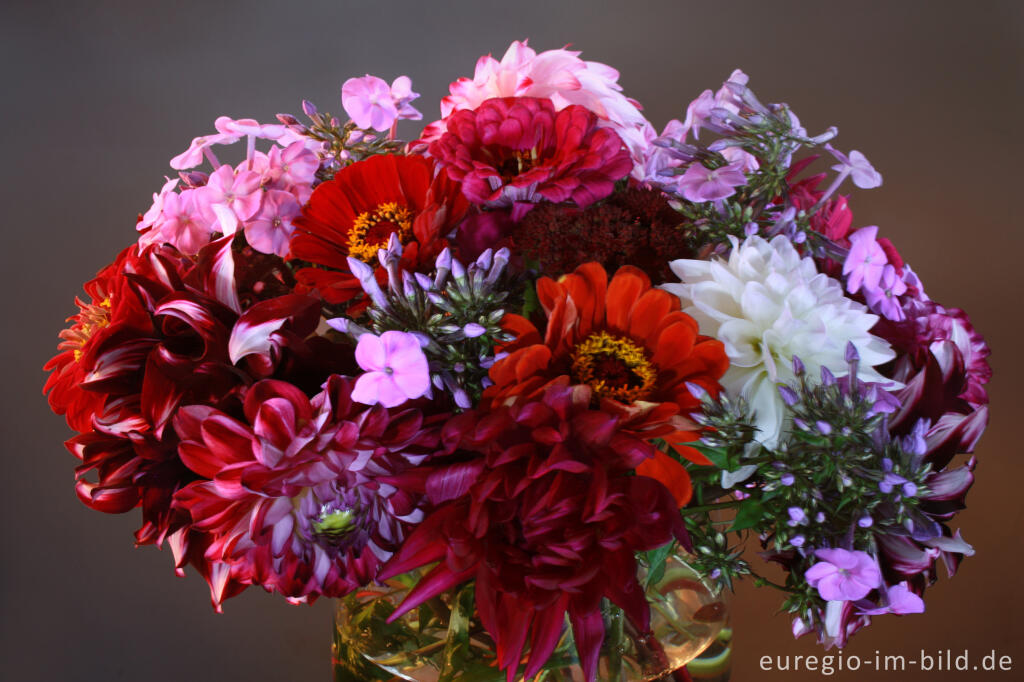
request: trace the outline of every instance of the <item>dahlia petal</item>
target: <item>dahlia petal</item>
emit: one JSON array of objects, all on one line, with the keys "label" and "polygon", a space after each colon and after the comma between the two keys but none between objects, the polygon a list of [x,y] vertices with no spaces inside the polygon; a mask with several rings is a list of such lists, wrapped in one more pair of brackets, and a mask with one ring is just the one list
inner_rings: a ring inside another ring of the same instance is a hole
[{"label": "dahlia petal", "polygon": [[568,594],[562,594],[555,603],[543,609],[535,611],[530,646],[530,655],[524,673],[524,679],[530,679],[539,672],[554,650],[560,638],[565,621],[565,611],[568,604]]},{"label": "dahlia petal", "polygon": [[443,561],[435,567],[419,580],[416,585],[388,618],[387,622],[393,622],[404,614],[433,597],[451,588],[472,576],[476,569],[475,565],[467,570],[459,572],[452,572]]},{"label": "dahlia petal", "polygon": [[459,463],[436,471],[430,474],[426,483],[426,492],[431,503],[436,505],[465,495],[483,472],[484,463],[482,459],[475,459],[468,462]]},{"label": "dahlia petal", "polygon": [[601,645],[605,632],[603,621],[599,611],[590,611],[580,612],[570,606],[569,614],[585,682],[595,682]]}]

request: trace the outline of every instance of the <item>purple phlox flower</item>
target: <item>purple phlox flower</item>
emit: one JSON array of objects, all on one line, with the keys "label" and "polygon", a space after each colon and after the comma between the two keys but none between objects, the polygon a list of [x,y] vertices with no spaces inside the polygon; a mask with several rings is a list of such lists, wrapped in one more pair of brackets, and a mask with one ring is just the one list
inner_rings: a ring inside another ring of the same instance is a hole
[{"label": "purple phlox flower", "polygon": [[872,526],[874,522],[871,516],[866,514],[857,521],[857,525],[861,528],[868,528]]},{"label": "purple phlox flower", "polygon": [[360,128],[387,132],[398,119],[419,119],[423,116],[408,103],[420,96],[411,90],[411,80],[404,76],[398,77],[390,88],[384,80],[374,76],[367,75],[361,78],[350,78],[342,86],[342,105],[348,115]]},{"label": "purple phlox flower", "polygon": [[883,268],[879,282],[877,287],[872,289],[865,288],[865,296],[870,309],[893,321],[902,321],[907,317],[897,297],[907,292],[907,285],[892,265],[887,263]]},{"label": "purple phlox flower", "polygon": [[483,326],[472,322],[465,325],[462,330],[467,338],[476,338],[486,333],[487,329]]},{"label": "purple phlox flower", "polygon": [[900,615],[916,613],[923,613],[925,609],[924,603],[920,596],[912,592],[907,581],[903,581],[899,584],[887,587],[885,591],[884,605],[873,608],[860,607],[857,613],[870,616],[888,614],[890,613]]},{"label": "purple phlox flower", "polygon": [[778,385],[778,390],[784,402],[788,406],[792,406],[798,403],[800,399],[797,393],[790,387],[784,384]]},{"label": "purple phlox flower", "polygon": [[398,120],[422,120],[422,113],[412,106],[411,102],[420,97],[419,93],[413,92],[411,88],[411,79],[407,76],[398,76],[392,83],[391,88],[391,94],[398,112]]},{"label": "purple phlox flower", "polygon": [[862,599],[872,590],[880,586],[882,582],[881,573],[876,559],[866,552],[837,549],[817,549],[814,554],[819,560],[806,571],[805,578],[809,584],[817,589],[822,598],[828,601],[848,601]]},{"label": "purple phlox flower", "polygon": [[710,118],[712,109],[716,106],[715,97],[711,90],[708,89],[704,91],[688,105],[687,110],[686,118],[682,126],[683,135],[679,139],[684,141],[687,130],[692,132],[694,139],[699,139],[699,132],[706,124]]},{"label": "purple phlox flower", "polygon": [[819,432],[824,435],[829,435],[832,431],[832,426],[828,423],[822,420],[815,421]]},{"label": "purple phlox flower", "polygon": [[750,77],[739,69],[735,69],[714,96],[715,106],[729,111],[734,114],[739,114],[744,104],[744,95],[750,90],[746,87]]},{"label": "purple phlox flower", "polygon": [[360,337],[355,352],[355,360],[365,372],[357,378],[351,397],[354,401],[370,405],[379,403],[385,407],[393,407],[426,394],[430,388],[430,373],[427,359],[421,347],[420,340],[413,334],[397,331],[386,331],[378,337],[371,334],[365,334]]},{"label": "purple phlox flower", "polygon": [[795,547],[801,547],[806,543],[806,539],[802,534],[797,534],[790,539],[790,544]]},{"label": "purple phlox flower", "polygon": [[798,525],[802,525],[807,523],[807,517],[806,513],[801,507],[792,506],[787,509],[787,513],[789,517],[788,524],[790,527],[794,527]]},{"label": "purple phlox flower", "polygon": [[882,176],[873,167],[863,154],[856,150],[851,151],[848,157],[829,145],[824,146],[840,163],[831,168],[842,176],[849,175],[857,187],[864,189],[876,188],[882,184]]},{"label": "purple phlox flower", "polygon": [[712,170],[699,163],[692,163],[678,181],[678,188],[683,197],[689,201],[696,203],[720,200],[728,197],[735,193],[736,188],[746,184],[747,179],[742,169],[742,162],[735,162],[723,167]]},{"label": "purple phlox flower", "polygon": [[820,511],[816,513],[815,517],[815,521],[818,523],[822,523],[824,522],[826,517],[824,513],[825,512]]},{"label": "purple phlox flower", "polygon": [[271,189],[263,193],[263,199],[259,211],[245,224],[244,231],[246,239],[252,248],[263,253],[272,253],[282,257],[288,255],[290,238],[294,230],[294,221],[302,212],[301,205],[292,193],[281,190]]},{"label": "purple phlox flower", "polygon": [[866,294],[878,290],[884,268],[888,262],[886,254],[876,240],[878,226],[868,226],[857,230],[850,235],[851,246],[843,267],[843,274],[847,276],[847,291],[854,294],[863,286]]},{"label": "purple phlox flower", "polygon": [[719,153],[729,162],[730,166],[738,165],[739,169],[746,173],[750,173],[754,172],[759,168],[759,164],[757,160],[753,155],[738,147],[731,146],[725,148]]},{"label": "purple phlox flower", "polygon": [[780,481],[783,485],[788,487],[793,485],[795,481],[795,476],[791,473],[785,473],[780,477]]}]

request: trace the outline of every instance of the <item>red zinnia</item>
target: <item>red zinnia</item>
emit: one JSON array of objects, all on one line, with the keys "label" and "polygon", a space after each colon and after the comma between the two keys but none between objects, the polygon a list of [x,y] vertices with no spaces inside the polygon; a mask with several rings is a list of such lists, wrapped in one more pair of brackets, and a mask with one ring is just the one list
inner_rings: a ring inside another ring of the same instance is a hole
[{"label": "red zinnia", "polygon": [[347,260],[350,256],[372,264],[376,262],[378,249],[385,248],[391,235],[395,234],[403,244],[402,268],[411,272],[432,266],[435,258],[447,244],[445,237],[464,215],[469,205],[456,184],[443,174],[436,175],[433,161],[417,156],[380,155],[352,164],[315,189],[300,218],[296,220],[296,230],[290,242],[291,257],[312,263],[317,267],[302,268],[295,274],[300,283],[317,292],[326,303],[346,303],[363,293],[358,280],[351,272]]},{"label": "red zinnia", "polygon": [[[729,365],[721,342],[699,334],[696,320],[680,310],[679,299],[653,286],[645,273],[631,266],[621,267],[609,283],[605,269],[596,263],[586,263],[558,281],[542,277],[537,283],[538,298],[549,318],[544,338],[527,320],[508,314],[506,324],[519,335],[508,356],[497,362],[489,372],[494,384],[485,391],[484,400],[495,406],[534,398],[551,385],[587,384],[592,389],[594,402],[603,410],[618,417],[625,428],[641,438],[666,440],[686,457],[704,465],[710,463],[694,449],[679,445],[697,438],[699,428],[686,416],[699,409],[699,400],[692,395],[686,384],[694,383],[715,396],[719,389],[718,381]],[[661,452],[655,460],[644,464],[640,472],[662,480],[672,491],[681,505],[690,497],[689,477],[682,465]]]},{"label": "red zinnia", "polygon": [[626,177],[634,167],[631,158],[617,134],[609,128],[599,128],[597,115],[582,106],[571,105],[557,112],[549,99],[506,97],[487,100],[476,109],[455,111],[446,121],[447,132],[429,146],[429,152],[453,179],[463,183],[463,192],[471,201],[482,204],[509,205],[515,202],[536,202],[541,198],[557,203],[571,200],[582,208],[612,193],[615,182]]}]

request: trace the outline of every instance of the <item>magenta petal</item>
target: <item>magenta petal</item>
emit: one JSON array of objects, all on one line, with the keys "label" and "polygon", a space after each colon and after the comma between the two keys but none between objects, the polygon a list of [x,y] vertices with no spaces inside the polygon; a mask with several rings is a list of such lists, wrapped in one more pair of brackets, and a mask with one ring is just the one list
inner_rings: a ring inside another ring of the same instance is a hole
[{"label": "magenta petal", "polygon": [[568,603],[568,595],[563,594],[556,603],[536,613],[534,621],[530,647],[530,656],[524,674],[524,679],[530,679],[540,671],[559,641],[565,620],[565,610]]},{"label": "magenta petal", "polygon": [[351,394],[351,399],[356,402],[369,405],[380,404],[386,407],[393,407],[401,404],[407,400],[406,395],[400,389],[392,377],[383,372],[367,372],[356,379],[355,386]]},{"label": "magenta petal", "polygon": [[570,611],[570,616],[576,645],[585,682],[595,682],[597,672],[601,646],[605,633],[602,618],[599,611],[592,611],[581,613]]}]

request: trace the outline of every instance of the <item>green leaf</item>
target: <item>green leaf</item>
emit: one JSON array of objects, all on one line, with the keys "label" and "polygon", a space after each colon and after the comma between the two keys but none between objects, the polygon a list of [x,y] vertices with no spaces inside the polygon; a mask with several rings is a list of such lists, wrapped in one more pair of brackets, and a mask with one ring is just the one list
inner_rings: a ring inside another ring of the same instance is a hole
[{"label": "green leaf", "polygon": [[740,505],[733,523],[729,530],[734,531],[744,530],[758,526],[765,515],[765,510],[760,500],[755,499],[749,499]]},{"label": "green leaf", "polygon": [[728,453],[726,449],[721,447],[714,447],[705,445],[698,442],[687,443],[688,447],[692,447],[708,458],[714,465],[720,469],[730,469]]},{"label": "green leaf", "polygon": [[646,552],[646,559],[648,566],[648,572],[646,583],[647,588],[659,582],[664,576],[667,558],[673,553],[676,543],[673,541],[657,549]]}]

